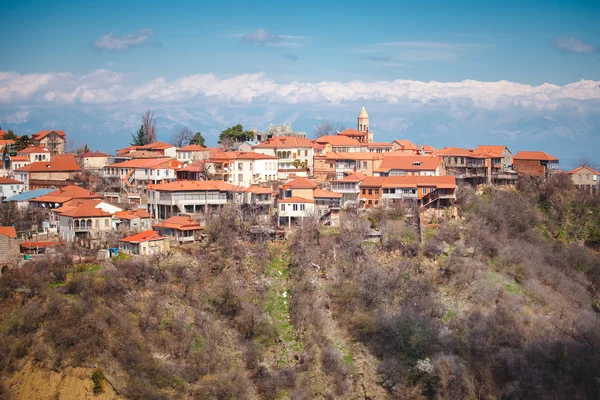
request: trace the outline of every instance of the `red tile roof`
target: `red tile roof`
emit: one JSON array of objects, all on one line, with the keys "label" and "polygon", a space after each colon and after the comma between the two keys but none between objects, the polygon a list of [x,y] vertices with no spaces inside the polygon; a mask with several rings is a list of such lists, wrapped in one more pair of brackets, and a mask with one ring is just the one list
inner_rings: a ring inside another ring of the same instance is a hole
[{"label": "red tile roof", "polygon": [[[434,171],[439,167],[441,158],[437,157],[423,156],[412,155],[404,156],[388,156],[389,153],[386,153],[380,166],[374,172],[387,172],[391,170],[425,171]],[[418,165],[415,163],[421,163]]]},{"label": "red tile roof", "polygon": [[15,161],[25,161],[29,162],[30,160],[28,156],[20,156],[16,155],[18,156],[10,156],[10,160],[14,162]]},{"label": "red tile roof", "polygon": [[233,160],[250,160],[273,159],[278,159],[278,157],[269,155],[262,154],[254,152],[239,152],[230,151],[224,152],[216,153],[210,156],[209,161],[212,162],[221,162]]},{"label": "red tile roof", "polygon": [[64,154],[62,155],[57,155],[51,160],[47,162],[44,161],[40,162],[35,162],[17,169],[16,171],[35,172],[80,172],[81,168],[75,160],[75,157],[69,154]]},{"label": "red tile roof", "polygon": [[83,158],[103,157],[109,157],[109,155],[108,154],[97,151],[93,152],[87,152],[76,155],[76,157]]},{"label": "red tile roof", "polygon": [[273,138],[268,139],[253,147],[254,149],[269,148],[276,148],[274,149],[283,148],[315,148],[319,146],[315,141],[309,139],[291,136],[283,137],[285,136],[278,136]]},{"label": "red tile roof", "polygon": [[187,216],[173,216],[163,221],[153,225],[153,227],[174,229],[183,231],[190,230],[201,230],[202,228],[198,222]]},{"label": "red tile roof", "polygon": [[14,185],[15,184],[23,184],[23,182],[13,179],[2,177],[0,177],[0,185],[5,185],[10,184]]},{"label": "red tile roof", "polygon": [[149,241],[153,241],[162,240],[166,238],[159,235],[158,232],[151,230],[147,230],[137,234],[120,239],[120,241],[130,243],[140,243]]},{"label": "red tile roof", "polygon": [[488,153],[497,158],[499,158],[503,156],[502,154],[506,148],[508,150],[507,146],[501,145],[479,145],[476,150],[480,150]]},{"label": "red tile roof", "polygon": [[569,175],[571,175],[578,172],[582,170],[588,170],[591,174],[598,175],[600,174],[600,172],[597,171],[589,167],[585,166],[581,166],[581,167],[576,168],[568,172]]},{"label": "red tile roof", "polygon": [[17,152],[18,155],[24,154],[39,153],[49,153],[49,151],[47,148],[39,146],[29,146]]},{"label": "red tile roof", "polygon": [[178,152],[188,151],[191,152],[204,152],[208,151],[211,154],[218,153],[224,151],[220,148],[209,147],[205,147],[198,145],[188,145],[175,150]]},{"label": "red tile roof", "polygon": [[367,133],[353,129],[347,129],[339,133],[339,135],[354,137],[363,137],[367,135]]},{"label": "red tile roof", "polygon": [[150,214],[145,210],[140,209],[138,210],[126,210],[117,212],[114,214],[117,218],[129,220],[138,218],[143,219],[150,218]]},{"label": "red tile roof", "polygon": [[307,178],[300,177],[292,179],[283,185],[282,186],[283,189],[313,189],[317,187],[317,183],[314,181]]},{"label": "red tile roof", "polygon": [[559,161],[559,159],[552,156],[542,151],[520,151],[515,155],[513,157],[514,160],[529,160],[550,161]]},{"label": "red tile roof", "polygon": [[315,156],[315,158],[333,159],[342,160],[376,160],[383,159],[383,154],[370,152],[329,152],[325,154]]},{"label": "red tile roof", "polygon": [[156,184],[151,184],[147,185],[147,189],[151,190],[175,192],[182,191],[238,191],[240,188],[222,181],[177,181],[173,182],[167,182]]},{"label": "red tile roof", "polygon": [[111,214],[102,210],[101,208],[97,208],[92,205],[87,204],[73,207],[64,207],[69,208],[61,212],[61,215],[64,216],[76,218],[83,217],[110,217]]},{"label": "red tile roof", "polygon": [[313,196],[316,198],[339,198],[343,197],[343,194],[321,189],[316,188],[313,192]]},{"label": "red tile roof", "polygon": [[102,199],[103,196],[93,192],[81,187],[74,185],[68,185],[42,196],[30,200],[36,202],[60,203],[62,204],[74,199]]},{"label": "red tile roof", "polygon": [[16,231],[14,226],[0,226],[0,235],[6,236],[11,238],[15,238],[15,240],[17,236]]},{"label": "red tile roof", "polygon": [[393,144],[388,142],[371,142],[369,143],[361,143],[362,146],[369,147],[393,147]]},{"label": "red tile roof", "polygon": [[343,179],[339,180],[333,180],[330,182],[359,182],[365,179],[366,175],[359,173],[354,172],[356,173],[347,174]]},{"label": "red tile roof", "polygon": [[59,136],[63,138],[67,137],[66,136],[65,132],[61,130],[42,130],[32,135],[32,139],[38,141],[44,138],[53,132],[54,132]]},{"label": "red tile roof", "polygon": [[393,142],[394,143],[398,143],[396,144],[400,145],[403,150],[414,150],[414,151],[418,150],[417,146],[408,140],[398,139]]},{"label": "red tile roof", "polygon": [[330,144],[334,146],[355,146],[359,147],[362,144],[357,140],[351,137],[343,135],[326,135],[315,139],[316,142],[322,144]]},{"label": "red tile roof", "polygon": [[425,187],[448,188],[456,188],[456,181],[455,176],[393,176],[389,177],[368,177],[360,183],[360,187],[373,187],[396,188],[410,188]]},{"label": "red tile roof", "polygon": [[295,197],[291,197],[283,199],[279,199],[278,202],[279,203],[314,203],[314,200],[312,200],[300,197],[294,196]]},{"label": "red tile roof", "polygon": [[270,194],[274,192],[269,188],[265,187],[254,186],[252,186],[248,188],[248,191],[255,194]]},{"label": "red tile roof", "polygon": [[41,248],[45,248],[57,246],[62,245],[63,243],[59,241],[29,241],[21,243],[20,244],[21,248],[26,249]]},{"label": "red tile roof", "polygon": [[167,158],[152,158],[150,159],[133,159],[118,163],[108,165],[104,168],[123,168],[156,169],[178,169],[183,167],[183,163],[179,162],[179,161]]}]

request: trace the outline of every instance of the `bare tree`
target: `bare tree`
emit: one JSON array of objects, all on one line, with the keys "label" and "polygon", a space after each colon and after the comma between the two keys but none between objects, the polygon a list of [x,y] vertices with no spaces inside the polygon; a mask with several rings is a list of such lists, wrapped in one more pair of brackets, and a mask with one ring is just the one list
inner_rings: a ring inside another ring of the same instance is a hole
[{"label": "bare tree", "polygon": [[592,169],[597,170],[597,165],[590,161],[589,158],[585,157],[586,156],[582,156],[577,158],[576,166],[579,167],[587,167]]},{"label": "bare tree", "polygon": [[156,130],[156,121],[152,112],[151,112],[149,107],[142,117],[142,125],[144,137],[144,143],[147,144],[152,143],[157,141]]},{"label": "bare tree", "polygon": [[182,147],[187,146],[194,135],[192,131],[186,127],[183,127],[176,130],[171,136],[170,143],[179,148]]},{"label": "bare tree", "polygon": [[232,146],[236,143],[234,139],[227,137],[222,139],[221,140],[219,143],[221,149],[225,151],[231,151]]},{"label": "bare tree", "polygon": [[330,121],[326,120],[315,126],[314,130],[314,134],[315,138],[319,138],[323,136],[333,135],[344,130],[345,129],[343,125],[336,126]]}]

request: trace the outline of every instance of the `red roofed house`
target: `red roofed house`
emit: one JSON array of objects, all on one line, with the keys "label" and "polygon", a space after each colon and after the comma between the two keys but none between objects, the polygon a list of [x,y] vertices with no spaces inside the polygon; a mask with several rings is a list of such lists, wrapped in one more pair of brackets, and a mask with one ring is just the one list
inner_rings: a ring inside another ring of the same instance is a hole
[{"label": "red roofed house", "polygon": [[80,166],[85,170],[94,171],[98,172],[102,171],[104,167],[108,165],[109,155],[98,151],[94,152],[89,152],[81,153],[76,155],[76,158]]},{"label": "red roofed house", "polygon": [[355,173],[360,173],[371,177],[379,167],[384,159],[384,155],[370,152],[333,152],[320,155],[314,156],[314,175],[316,179],[320,180],[343,179],[344,175]]},{"label": "red roofed house", "polygon": [[147,190],[147,203],[149,212],[153,215],[155,219],[160,220],[168,218],[179,213],[192,214],[204,214],[209,212],[207,211],[217,210],[225,204],[236,202],[241,203],[245,197],[246,193],[241,189],[228,183],[220,181],[177,181],[148,185]]},{"label": "red roofed house", "polygon": [[586,166],[576,168],[568,173],[572,181],[576,188],[586,190],[592,193],[597,192],[600,188],[600,172]]},{"label": "red roofed house", "polygon": [[41,146],[35,146],[31,145],[17,152],[17,156],[22,156],[27,157],[30,163],[42,161],[50,161],[51,157],[51,153],[49,149],[45,147]]},{"label": "red roofed house", "polygon": [[0,276],[5,272],[8,267],[16,265],[17,257],[19,252],[19,248],[17,244],[17,235],[14,226],[0,226]]},{"label": "red roofed house", "polygon": [[81,246],[96,249],[103,248],[106,244],[107,234],[113,231],[112,215],[90,204],[72,206],[60,213],[58,226],[60,238],[65,241],[74,242]]},{"label": "red roofed house", "polygon": [[37,207],[42,207],[51,209],[60,207],[72,200],[83,200],[92,199],[99,200],[103,199],[103,196],[76,185],[68,185],[44,195],[35,198],[30,200],[30,204]]},{"label": "red roofed house", "polygon": [[302,219],[315,214],[319,217],[321,223],[329,225],[338,225],[341,205],[342,194],[318,188],[316,181],[300,177],[292,180],[286,183],[280,187],[280,196],[278,200],[278,218],[280,224],[290,226],[293,222],[297,222]]},{"label": "red roofed house", "polygon": [[387,207],[396,203],[415,202],[424,207],[429,207],[433,206],[442,207],[446,207],[452,205],[455,198],[456,184],[456,180],[454,176],[390,176],[388,177],[367,177],[360,184],[361,193],[360,198],[364,207],[369,208],[380,206]]},{"label": "red roofed house", "polygon": [[151,217],[147,210],[139,209],[135,209],[133,210],[126,210],[120,211],[115,213],[113,218],[115,221],[117,228],[123,227],[132,232],[136,232],[143,231],[151,229]]},{"label": "red roofed house", "polygon": [[223,151],[219,148],[213,148],[203,147],[199,145],[189,145],[176,149],[177,160],[186,163],[195,162],[203,160],[207,160],[210,156]]},{"label": "red roofed house", "polygon": [[177,150],[176,146],[167,143],[159,142],[154,142],[149,144],[141,146],[131,146],[118,150],[117,153],[118,156],[127,156],[137,152],[148,153],[154,153],[157,155],[165,156],[173,159],[177,158],[176,150]]},{"label": "red roofed house", "polygon": [[24,183],[13,179],[0,177],[0,199],[2,199],[13,196],[27,190]]},{"label": "red roofed house", "polygon": [[547,154],[547,153],[540,151],[519,151],[514,157],[513,155],[514,169],[521,175],[529,175],[533,176],[544,177],[548,175],[558,168],[559,159]]},{"label": "red roofed house", "polygon": [[237,152],[229,151],[214,154],[209,158],[206,164],[207,172],[208,176],[215,180],[223,181],[238,186],[247,188],[252,185],[269,182],[277,180],[279,161],[278,156],[263,154],[256,152]]},{"label": "red roofed house", "polygon": [[81,168],[77,163],[74,156],[69,154],[60,154],[53,157],[50,161],[44,162],[35,162],[15,170],[15,178],[23,182],[28,186],[30,190],[41,188],[60,187],[70,185],[75,175],[81,172]]},{"label": "red roofed house", "polygon": [[369,143],[363,144],[363,149],[364,149],[369,152],[376,153],[383,153],[390,152],[394,150],[394,146],[392,143],[384,142],[373,142]]},{"label": "red roofed house", "polygon": [[169,244],[165,237],[160,235],[158,232],[151,230],[146,230],[137,234],[120,239],[119,246],[120,251],[126,254],[141,255],[148,255],[164,253],[169,250]]},{"label": "red roofed house", "polygon": [[144,187],[148,184],[153,184],[161,182],[170,182],[176,180],[176,170],[183,168],[183,163],[169,158],[155,158],[153,159],[133,159],[115,164],[111,164],[104,167],[104,177],[120,179],[123,186],[128,187],[134,187],[139,186]]},{"label": "red roofed house", "polygon": [[348,136],[340,135],[326,135],[315,139],[316,142],[324,146],[325,146],[324,152],[358,152],[362,151],[363,144],[354,138]]},{"label": "red roofed house", "polygon": [[325,147],[312,140],[304,138],[292,136],[278,136],[268,139],[253,147],[254,152],[279,157],[278,172],[278,177],[282,179],[287,179],[292,173],[295,176],[308,176],[313,169],[313,160],[316,149],[320,150]]},{"label": "red roofed house", "polygon": [[363,106],[358,116],[357,121],[357,130],[353,129],[348,129],[338,133],[340,135],[350,137],[355,139],[361,143],[369,143],[373,142],[373,133],[369,129],[369,117],[364,107]]},{"label": "red roofed house", "polygon": [[17,155],[13,156],[9,156],[10,163],[10,167],[9,168],[13,171],[14,171],[25,166],[31,164],[30,160],[28,156],[20,156]]},{"label": "red roofed house", "polygon": [[33,143],[37,146],[42,146],[48,149],[51,155],[53,156],[57,154],[63,154],[65,150],[66,136],[65,132],[61,130],[42,130],[37,133],[32,135],[32,139]]},{"label": "red roofed house", "polygon": [[195,242],[201,239],[202,228],[200,224],[189,216],[174,216],[153,225],[153,229],[158,231],[162,235],[174,238],[179,244]]},{"label": "red roofed house", "polygon": [[359,204],[360,182],[365,179],[366,176],[364,174],[356,173],[346,175],[342,180],[331,180],[331,190],[342,195],[341,204],[343,207],[354,206],[358,206]]},{"label": "red roofed house", "polygon": [[392,152],[383,154],[383,159],[379,166],[374,170],[374,175],[379,176],[439,176],[445,174],[444,164],[441,157],[412,155],[400,152]]}]

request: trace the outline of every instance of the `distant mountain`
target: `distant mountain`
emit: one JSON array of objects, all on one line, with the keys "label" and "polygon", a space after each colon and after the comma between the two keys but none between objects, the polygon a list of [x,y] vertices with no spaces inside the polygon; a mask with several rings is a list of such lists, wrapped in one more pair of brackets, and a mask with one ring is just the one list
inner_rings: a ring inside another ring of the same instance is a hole
[{"label": "distant mountain", "polygon": [[[388,141],[398,137],[435,147],[454,146],[472,146],[497,143],[506,144],[515,152],[521,149],[541,149],[559,157],[563,168],[571,167],[578,157],[584,156],[599,164],[600,113],[579,113],[575,107],[562,106],[553,110],[534,110],[517,107],[493,110],[436,103],[417,106],[409,104],[396,105],[381,102],[367,105],[376,141]],[[159,140],[168,141],[171,133],[179,127],[184,126],[204,134],[209,145],[215,145],[219,134],[225,127],[240,123],[247,128],[267,129],[269,124],[291,123],[294,130],[306,132],[311,138],[315,125],[326,119],[347,127],[355,127],[357,115],[361,105],[356,102],[320,108],[310,107],[300,108],[294,105],[280,106],[218,106],[201,108],[176,106],[152,108],[157,120]],[[42,129],[63,129],[75,144],[86,143],[92,148],[107,151],[113,151],[128,144],[132,135],[139,127],[143,108],[135,109],[131,106],[117,107],[93,107],[77,105],[65,106],[4,107],[0,109],[0,125],[4,130],[12,129],[18,134],[30,134]]]}]

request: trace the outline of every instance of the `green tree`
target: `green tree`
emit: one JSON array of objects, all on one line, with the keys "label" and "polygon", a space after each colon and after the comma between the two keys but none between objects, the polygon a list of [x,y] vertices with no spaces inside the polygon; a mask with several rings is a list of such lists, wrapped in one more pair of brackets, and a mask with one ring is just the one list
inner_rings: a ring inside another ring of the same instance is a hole
[{"label": "green tree", "polygon": [[15,145],[15,151],[17,151],[17,152],[26,148],[30,145],[30,139],[28,135],[23,135],[16,140]]},{"label": "green tree", "polygon": [[142,124],[139,129],[136,133],[137,134],[132,134],[132,140],[129,145],[136,146],[142,146],[146,144],[145,139],[144,128]]},{"label": "green tree", "polygon": [[244,131],[243,127],[240,123],[236,125],[228,128],[222,131],[219,137],[219,143],[224,139],[231,139],[236,142],[243,142],[251,139],[254,137],[254,133],[251,131]]},{"label": "green tree", "polygon": [[196,132],[192,138],[189,142],[189,144],[194,145],[199,145],[203,147],[206,147],[205,143],[205,139],[201,133],[202,132]]},{"label": "green tree", "polygon": [[5,140],[17,140],[17,137],[12,130],[9,129],[8,132],[3,135],[2,139]]}]

